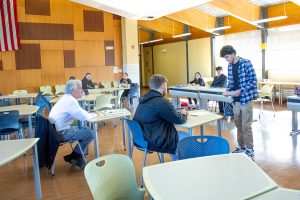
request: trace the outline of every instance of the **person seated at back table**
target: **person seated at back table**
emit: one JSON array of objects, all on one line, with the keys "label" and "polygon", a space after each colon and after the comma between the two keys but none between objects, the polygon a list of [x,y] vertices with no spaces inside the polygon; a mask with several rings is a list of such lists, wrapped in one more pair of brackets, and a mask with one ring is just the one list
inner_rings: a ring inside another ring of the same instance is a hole
[{"label": "person seated at back table", "polygon": [[[132,82],[130,78],[128,77],[128,73],[123,73],[123,77],[122,78],[119,82],[120,85],[125,88],[129,88],[132,84]],[[129,92],[129,89],[124,89],[123,94],[122,92],[121,99],[122,99],[128,96]],[[130,104],[132,104],[132,99],[130,99]]]},{"label": "person seated at back table", "polygon": [[[194,79],[188,83],[191,84],[194,86],[194,85],[205,86],[205,82],[204,81],[201,77],[201,76],[200,72],[196,72],[194,76]],[[192,107],[194,106],[192,106],[192,102],[191,98],[188,98],[189,106]],[[195,103],[195,108],[197,105],[197,100],[198,99],[194,98],[193,99]]]},{"label": "person seated at back table", "polygon": [[174,106],[170,102],[168,99],[164,98],[167,92],[167,78],[161,75],[156,74],[151,76],[149,84],[151,90],[140,98],[139,104],[137,108],[133,119],[139,123],[143,131],[144,137],[146,141],[148,141],[149,150],[155,151],[163,153],[169,153],[174,158],[172,154],[175,154],[177,148],[177,144],[179,140],[189,136],[187,133],[176,130],[174,124],[181,124],[187,121],[187,117],[188,111],[184,110],[184,109],[179,112],[175,110]]},{"label": "person seated at back table", "polygon": [[[213,81],[210,86],[210,87],[217,88],[222,88],[226,87],[227,80],[227,76],[223,74],[223,68],[221,66],[217,66],[219,67],[216,67],[216,71],[217,75],[215,76]],[[224,113],[223,102],[218,102],[219,106],[219,109],[220,113]]]},{"label": "person seated at back table", "polygon": [[92,75],[90,73],[86,73],[86,74],[82,80],[82,88],[86,96],[87,95],[89,94],[88,89],[93,89],[98,88],[92,81],[92,79],[91,81]]}]

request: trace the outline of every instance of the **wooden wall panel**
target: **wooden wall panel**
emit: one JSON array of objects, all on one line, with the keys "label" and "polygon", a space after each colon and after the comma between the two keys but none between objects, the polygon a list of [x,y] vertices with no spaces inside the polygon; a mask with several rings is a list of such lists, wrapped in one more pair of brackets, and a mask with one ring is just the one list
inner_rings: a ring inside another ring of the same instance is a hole
[{"label": "wooden wall panel", "polygon": [[2,60],[0,60],[0,71],[3,71],[3,67]]},{"label": "wooden wall panel", "polygon": [[65,68],[65,80],[68,80],[70,76],[75,76],[76,78],[77,79],[82,80],[85,74],[86,73],[88,72],[86,68],[87,67],[83,67],[79,68]]},{"label": "wooden wall panel", "polygon": [[113,40],[114,38],[114,33],[113,20],[114,22],[113,18],[113,14],[105,12],[104,13],[104,40]]},{"label": "wooden wall panel", "polygon": [[17,71],[15,70],[6,70],[8,71],[3,71],[3,82],[4,90],[4,94],[12,94],[13,91],[18,89],[22,89],[23,88],[18,88],[17,81],[16,82],[17,78]]},{"label": "wooden wall panel", "polygon": [[73,19],[74,29],[76,31],[84,31],[83,13],[83,6],[79,5],[81,4],[73,3],[75,4],[72,4],[73,15]]},{"label": "wooden wall panel", "polygon": [[103,12],[101,11],[97,11],[83,10],[84,27],[84,31],[95,32],[104,32],[104,19]]},{"label": "wooden wall panel", "polygon": [[41,50],[63,50],[64,44],[62,40],[41,40],[40,42],[40,46]]},{"label": "wooden wall panel", "polygon": [[20,49],[15,53],[16,67],[17,70],[26,69],[40,69],[41,67],[41,59],[40,48],[40,44],[22,44],[21,49]]},{"label": "wooden wall panel", "polygon": [[24,5],[22,6],[18,4],[17,3],[18,6],[17,7],[18,21],[19,22],[26,22],[25,5],[24,7]]},{"label": "wooden wall panel", "polygon": [[115,53],[113,52],[115,51],[114,48],[114,41],[112,40],[106,40],[104,41],[105,49],[105,65],[108,66],[113,66],[115,65],[114,58]]},{"label": "wooden wall panel", "polygon": [[0,71],[0,93],[4,94],[4,90],[3,81],[3,71]]},{"label": "wooden wall panel", "polygon": [[73,41],[63,41],[63,50],[75,50],[75,42]]},{"label": "wooden wall panel", "polygon": [[16,51],[4,51],[6,52],[2,52],[2,58],[3,70],[16,70],[15,52]]},{"label": "wooden wall panel", "polygon": [[34,90],[34,88],[38,88],[40,87],[42,83],[41,74],[41,70],[39,69],[37,70],[17,70],[18,89],[19,88],[23,88],[29,90]]},{"label": "wooden wall panel", "polygon": [[56,79],[56,77],[63,76],[64,72],[64,62],[63,51],[41,51],[42,70],[42,77],[51,77],[54,79]]},{"label": "wooden wall panel", "polygon": [[99,40],[97,41],[102,40],[103,42],[104,38],[104,33],[102,32],[89,32],[79,31],[75,31],[74,34],[74,39],[77,40],[87,40],[92,41]]},{"label": "wooden wall panel", "polygon": [[114,38],[115,54],[115,65],[120,66],[122,66],[122,40],[121,31],[121,27],[114,27]]},{"label": "wooden wall panel", "polygon": [[50,0],[25,0],[25,13],[29,15],[50,15]]},{"label": "wooden wall panel", "polygon": [[55,0],[51,0],[51,23],[62,24],[72,24],[73,22],[73,11],[72,6],[74,4],[70,1]]},{"label": "wooden wall panel", "polygon": [[84,41],[75,41],[75,59],[76,67],[81,67],[86,66],[85,57],[85,52],[86,54],[85,50],[84,45],[85,47]]},{"label": "wooden wall panel", "polygon": [[53,77],[42,77],[42,84],[40,85],[47,85],[52,87],[52,92],[55,92],[54,86],[58,84],[65,84],[66,82],[66,80],[64,74],[59,75],[61,76]]},{"label": "wooden wall panel", "polygon": [[84,44],[86,62],[86,66],[104,66],[105,64],[105,59],[104,54],[105,56],[104,49],[104,41],[85,41],[85,46]]},{"label": "wooden wall panel", "polygon": [[115,75],[113,73],[113,67],[109,66],[104,66],[106,67],[87,67],[86,70],[91,73],[93,77],[93,81],[94,81],[98,83],[102,81],[107,81],[116,80],[114,79]]},{"label": "wooden wall panel", "polygon": [[17,5],[20,6],[18,5],[25,6],[25,0],[17,0]]},{"label": "wooden wall panel", "polygon": [[75,63],[75,51],[73,50],[65,50],[63,51],[64,55],[64,67],[67,68],[72,68],[76,66]]}]

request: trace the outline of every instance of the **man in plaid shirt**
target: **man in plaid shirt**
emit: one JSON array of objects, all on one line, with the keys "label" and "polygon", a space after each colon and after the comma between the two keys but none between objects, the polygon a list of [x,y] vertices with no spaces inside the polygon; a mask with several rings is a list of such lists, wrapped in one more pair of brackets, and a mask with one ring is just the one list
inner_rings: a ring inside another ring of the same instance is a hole
[{"label": "man in plaid shirt", "polygon": [[250,158],[254,159],[253,140],[252,126],[253,116],[253,100],[258,98],[257,81],[256,74],[253,67],[251,61],[240,57],[236,55],[236,51],[231,45],[227,45],[222,48],[220,52],[220,56],[224,58],[228,63],[228,84],[226,92],[223,92],[225,96],[233,96],[233,108],[235,124],[237,128],[237,137],[238,147],[231,153],[246,153]]}]

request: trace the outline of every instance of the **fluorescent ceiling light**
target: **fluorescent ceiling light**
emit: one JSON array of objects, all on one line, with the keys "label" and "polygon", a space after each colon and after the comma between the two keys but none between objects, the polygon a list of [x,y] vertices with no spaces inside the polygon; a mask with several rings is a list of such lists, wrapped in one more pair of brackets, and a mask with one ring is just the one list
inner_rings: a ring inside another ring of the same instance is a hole
[{"label": "fluorescent ceiling light", "polygon": [[157,42],[164,40],[161,38],[159,39],[152,40],[145,42],[138,43],[141,44],[139,45],[145,44]]},{"label": "fluorescent ceiling light", "polygon": [[187,36],[191,35],[191,33],[182,33],[184,34],[174,35],[173,34],[172,38],[175,38]]},{"label": "fluorescent ceiling light", "polygon": [[206,29],[205,31],[208,32],[213,33],[211,32],[222,30],[231,28],[231,26],[221,26],[223,27],[218,27],[210,29]]},{"label": "fluorescent ceiling light", "polygon": [[152,1],[146,0],[71,0],[71,1],[88,6],[108,12],[122,16],[128,18],[136,20],[152,20],[152,19],[164,16],[186,9],[198,6],[210,1],[212,0],[162,0],[150,0]]},{"label": "fluorescent ceiling light", "polygon": [[268,18],[264,19],[260,19],[255,21],[252,22],[254,23],[258,23],[256,24],[260,23],[263,23],[273,21],[285,19],[288,17],[286,16],[278,16],[276,17]]}]

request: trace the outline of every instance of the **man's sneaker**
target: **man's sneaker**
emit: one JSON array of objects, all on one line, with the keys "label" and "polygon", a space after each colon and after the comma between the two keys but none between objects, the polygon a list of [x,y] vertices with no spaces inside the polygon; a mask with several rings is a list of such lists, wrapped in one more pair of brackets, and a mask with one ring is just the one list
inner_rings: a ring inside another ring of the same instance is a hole
[{"label": "man's sneaker", "polygon": [[254,153],[254,150],[251,148],[246,148],[245,154],[253,160],[254,160],[254,155],[255,157]]},{"label": "man's sneaker", "polygon": [[76,158],[78,159],[73,159],[69,162],[74,166],[76,166],[82,169],[84,169],[86,165],[86,162],[81,158]]},{"label": "man's sneaker", "polygon": [[239,145],[238,147],[235,147],[237,148],[233,151],[231,152],[234,153],[245,153],[246,150],[245,149],[240,147]]}]

